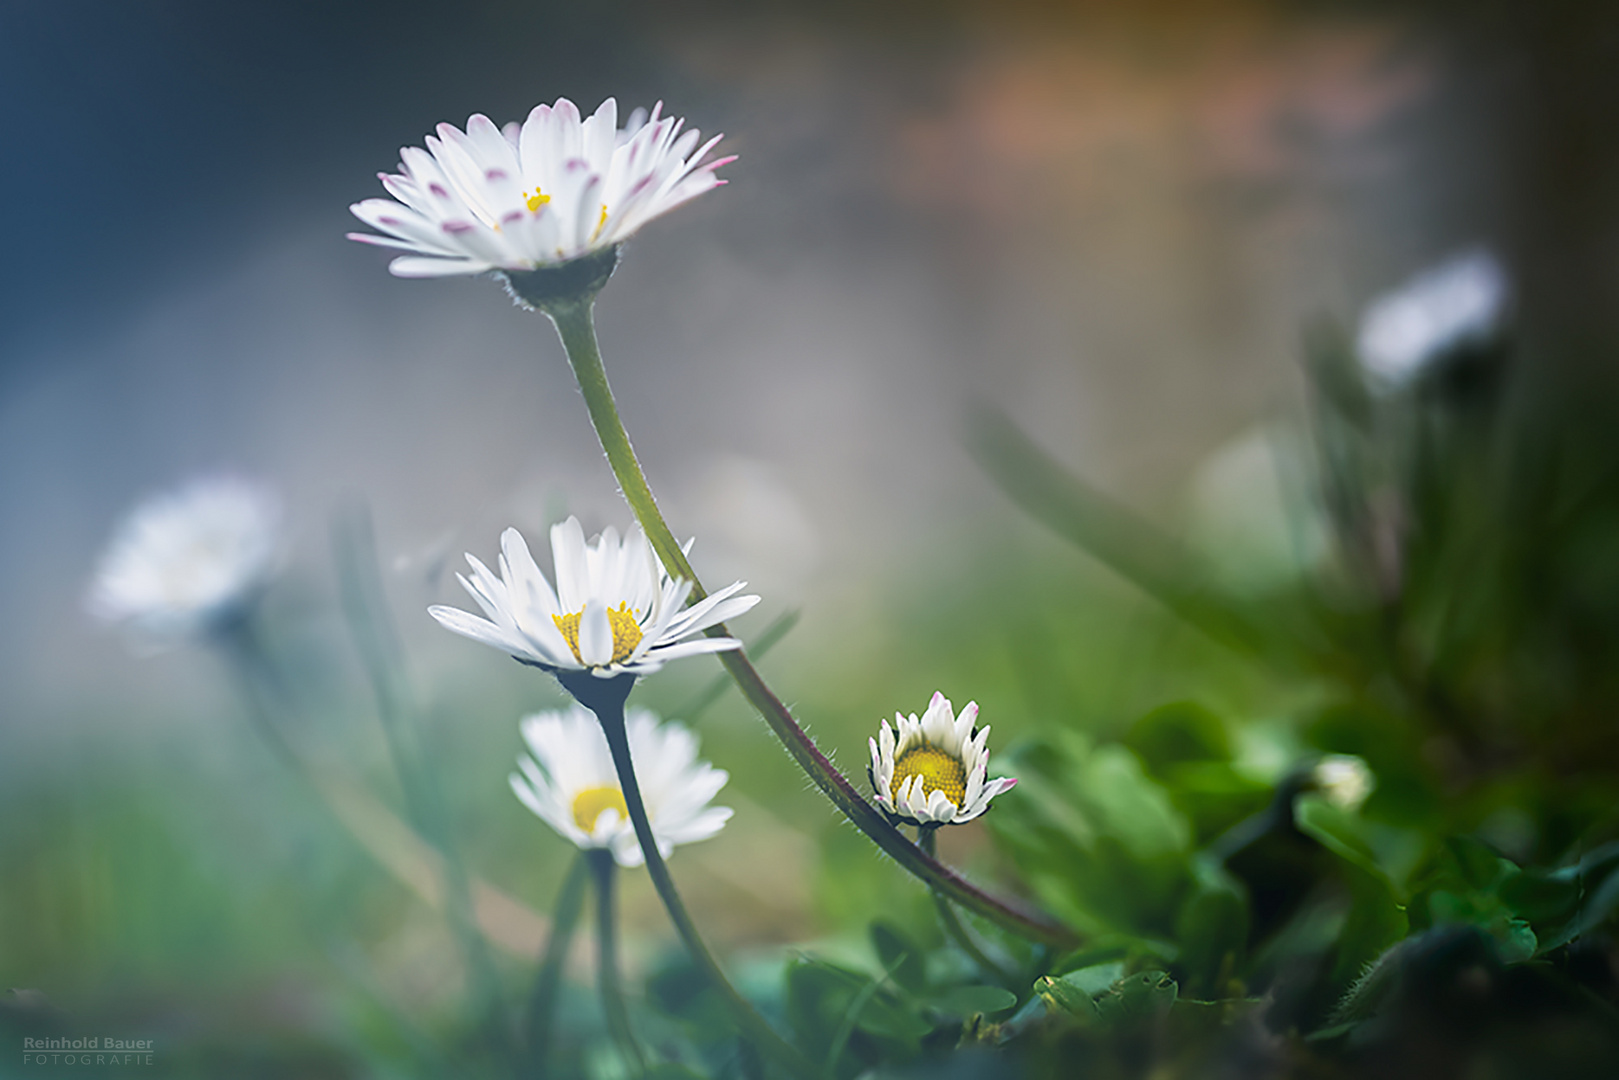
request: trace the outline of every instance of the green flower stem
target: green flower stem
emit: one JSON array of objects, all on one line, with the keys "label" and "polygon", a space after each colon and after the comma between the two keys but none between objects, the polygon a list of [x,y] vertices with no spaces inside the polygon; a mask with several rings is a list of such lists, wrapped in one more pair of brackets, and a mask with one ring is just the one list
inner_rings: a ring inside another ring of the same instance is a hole
[{"label": "green flower stem", "polygon": [[[973,939],[949,900],[935,889],[932,893],[941,925],[947,934],[980,970],[1004,986],[1012,989],[1019,984],[1015,975],[989,957]],[[936,856],[936,836],[940,825],[920,826],[918,832],[919,843],[928,855]]]},{"label": "green flower stem", "polygon": [[562,970],[582,907],[587,877],[586,859],[582,851],[572,862],[560,888],[552,915],[552,924],[526,1009],[524,1028],[524,1039],[528,1061],[528,1076],[537,1078],[545,1075],[545,1060],[550,1048],[551,1031]]},{"label": "green flower stem", "polygon": [[692,957],[727,1006],[744,1039],[791,1074],[809,1080],[821,1080],[821,1073],[801,1052],[785,1041],[731,984],[702,939],[679,894],[656,843],[631,760],[623,706],[635,677],[623,676],[606,681],[585,673],[558,673],[559,681],[598,717],[609,745],[625,803],[646,862],[647,870],[675,928]]},{"label": "green flower stem", "polygon": [[622,1054],[638,1073],[646,1071],[646,1060],[632,1029],[619,978],[617,951],[617,926],[614,890],[616,865],[612,852],[607,849],[593,849],[585,853],[594,884],[597,901],[596,925],[598,946],[597,957],[598,980],[608,1031]]},{"label": "green flower stem", "polygon": [[[977,888],[904,836],[823,754],[740,649],[717,654],[751,705],[758,711],[800,767],[845,816],[903,868],[959,904],[1028,939],[1067,948],[1079,943],[1076,934],[1044,913],[1022,909]],[[559,332],[597,433],[625,497],[668,572],[693,583],[690,602],[698,602],[707,594],[661,515],[621,421],[605,373],[593,324],[593,297],[548,303],[544,308]],[[707,630],[708,636],[730,636],[722,623]]]}]

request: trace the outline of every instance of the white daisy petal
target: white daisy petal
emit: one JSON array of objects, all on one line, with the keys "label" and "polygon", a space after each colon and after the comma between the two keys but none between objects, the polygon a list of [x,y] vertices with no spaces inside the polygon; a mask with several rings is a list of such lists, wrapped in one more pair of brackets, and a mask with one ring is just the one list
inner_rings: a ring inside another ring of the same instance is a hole
[{"label": "white daisy petal", "polygon": [[[521,802],[562,836],[582,848],[609,848],[620,866],[641,866],[642,855],[627,813],[609,748],[595,716],[577,703],[565,711],[540,713],[523,719],[520,728],[529,753],[519,758],[520,772],[510,775],[510,786]],[[710,804],[729,777],[697,757],[697,737],[677,722],[660,723],[656,716],[644,710],[631,710],[627,727],[631,755],[658,847],[665,857],[677,846],[714,836],[732,815],[732,809]]]},{"label": "white daisy petal", "polygon": [[511,577],[511,584],[537,616],[550,617],[558,612],[556,596],[535,562],[526,541],[518,530],[509,527],[501,533],[501,555]]},{"label": "white daisy petal", "polygon": [[428,613],[445,628],[470,639],[499,648],[521,657],[541,659],[532,655],[526,644],[493,623],[460,610],[441,605],[435,605],[428,608]]},{"label": "white daisy petal", "polygon": [[351,240],[376,246],[412,251],[418,250],[418,243],[386,236],[364,233],[351,232],[345,234],[345,238]]},{"label": "white daisy petal", "polygon": [[632,830],[613,838],[610,846],[617,864],[627,869],[638,867],[644,864],[644,856],[639,845],[638,839]]},{"label": "white daisy petal", "polygon": [[963,808],[971,807],[976,804],[983,790],[987,769],[987,759],[980,759],[969,767],[968,779],[963,802]]},{"label": "white daisy petal", "polygon": [[[615,129],[618,105],[610,97],[586,120],[568,99],[534,108],[524,123],[500,128],[482,114],[470,118],[464,131],[443,123],[420,146],[401,149],[401,175],[383,182],[393,200],[369,199],[350,208],[361,220],[392,237],[364,241],[413,249],[419,255],[397,259],[389,268],[398,276],[430,277],[498,269],[525,271],[570,261],[622,243],[643,225],[721,183],[711,172],[733,158],[706,161],[719,137],[698,148],[696,130],[680,132],[682,121],[634,110],[622,130]],[[442,226],[455,222],[468,227],[444,232]]]},{"label": "white daisy petal", "polygon": [[556,592],[561,608],[566,611],[581,610],[590,597],[592,581],[589,574],[587,550],[583,530],[577,518],[571,517],[551,528],[551,538],[554,569],[556,576]]},{"label": "white daisy petal", "polygon": [[921,719],[922,735],[930,744],[948,749],[954,725],[954,719],[951,702],[940,693],[936,692]]},{"label": "white daisy petal", "polygon": [[557,817],[554,806],[529,786],[516,773],[509,776],[509,784],[513,792],[524,805],[543,820],[561,835],[578,845],[583,846],[589,841],[590,837],[572,825],[571,821]]},{"label": "white daisy petal", "polygon": [[1000,794],[1010,790],[1017,784],[1016,778],[1001,778],[987,783],[985,788],[986,794],[986,800]]},{"label": "white daisy petal", "polygon": [[667,834],[672,844],[682,844],[700,841],[718,833],[735,813],[731,807],[711,807],[689,819],[686,824],[668,829]]},{"label": "white daisy petal", "polygon": [[588,667],[600,667],[610,663],[613,654],[614,636],[606,608],[600,601],[593,601],[587,603],[580,618],[578,648],[581,662]]},{"label": "white daisy petal", "polygon": [[658,562],[644,533],[634,528],[622,537],[611,527],[588,543],[576,517],[552,527],[551,544],[556,576],[555,590],[536,564],[524,538],[513,528],[502,533],[498,576],[473,555],[466,556],[473,573],[460,579],[488,620],[443,607],[434,616],[459,633],[502,648],[517,656],[554,669],[588,670],[605,679],[622,674],[649,675],[670,660],[739,648],[741,643],[732,637],[692,637],[699,632],[756,604],[759,597],[734,595],[744,584],[739,582],[682,611],[693,583],[672,579]]},{"label": "white daisy petal", "polygon": [[973,733],[979,708],[970,702],[957,719],[943,693],[935,693],[922,716],[895,713],[895,729],[882,720],[877,735],[867,740],[871,758],[871,779],[878,804],[898,818],[913,824],[964,823],[980,815],[995,796],[1013,787],[1015,779],[987,780],[987,726]]},{"label": "white daisy petal", "polygon": [[389,263],[389,272],[395,276],[405,278],[428,278],[461,275],[475,275],[493,269],[493,265],[485,261],[466,259],[429,258],[414,256],[400,256]]},{"label": "white daisy petal", "polygon": [[967,744],[978,714],[978,708],[975,702],[969,702],[956,720],[950,735],[950,749],[958,754],[962,753]]},{"label": "white daisy petal", "polygon": [[[497,576],[477,557],[467,553],[465,557],[473,573],[471,578],[458,574],[458,580],[491,617],[497,621],[505,617],[515,626],[515,619],[511,619],[510,589],[504,576]],[[504,572],[505,564],[501,563]]]},{"label": "white daisy petal", "polygon": [[692,656],[733,650],[740,647],[741,643],[738,639],[726,637],[712,638],[705,638],[659,647],[650,657],[659,664],[676,659]]}]

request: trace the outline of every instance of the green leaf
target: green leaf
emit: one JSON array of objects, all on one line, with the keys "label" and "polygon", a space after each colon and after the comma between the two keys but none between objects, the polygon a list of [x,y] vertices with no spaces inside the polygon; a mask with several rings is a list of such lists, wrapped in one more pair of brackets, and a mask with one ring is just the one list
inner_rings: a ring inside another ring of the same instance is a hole
[{"label": "green leaf", "polygon": [[874,980],[863,973],[809,958],[798,958],[789,963],[787,973],[787,1000],[789,1020],[806,1046],[833,1046],[852,1015],[852,1027],[899,1042],[910,1049],[933,1027],[902,1003],[898,997],[876,985]]},{"label": "green leaf", "polygon": [[1530,959],[1536,955],[1538,948],[1537,936],[1528,922],[1521,919],[1509,919],[1502,930],[1496,934],[1502,961],[1509,963],[1520,963]]},{"label": "green leaf", "polygon": [[1558,948],[1599,927],[1619,909],[1619,844],[1613,844],[1590,854],[1574,869],[1582,888],[1583,897],[1577,911],[1564,926],[1548,936],[1540,945],[1540,951],[1545,952]]},{"label": "green leaf", "polygon": [[1162,936],[1170,929],[1181,891],[1187,887],[1185,859],[1190,847],[1190,828],[1161,785],[1146,775],[1134,753],[1118,744],[1094,748],[1082,736],[1063,731],[1051,739],[1029,740],[1010,754],[1013,774],[1020,778],[1020,798],[1003,802],[985,820],[1045,904],[1087,934],[1127,933],[1142,936]]},{"label": "green leaf", "polygon": [[651,1065],[641,1076],[646,1080],[703,1080],[703,1074],[695,1071],[681,1064],[670,1062],[662,1062]]},{"label": "green leaf", "polygon": [[1413,830],[1375,824],[1342,809],[1320,795],[1304,795],[1294,802],[1294,821],[1300,831],[1311,837],[1338,856],[1383,881],[1402,904],[1409,898],[1411,880],[1424,861],[1430,843]]},{"label": "green leaf", "polygon": [[1534,924],[1546,925],[1564,922],[1573,916],[1579,907],[1583,891],[1583,881],[1572,869],[1550,872],[1525,868],[1505,878],[1498,891],[1501,900],[1518,916]]},{"label": "green leaf", "polygon": [[1222,972],[1235,971],[1244,950],[1249,928],[1249,906],[1246,892],[1231,874],[1218,864],[1208,859],[1199,858],[1192,861],[1194,888],[1184,904],[1176,922],[1176,935],[1182,946],[1180,969],[1186,973],[1190,989],[1194,992],[1215,991]]},{"label": "green leaf", "polygon": [[1094,965],[1070,972],[1063,976],[1061,981],[1082,991],[1093,998],[1123,978],[1125,966],[1121,961]]},{"label": "green leaf", "polygon": [[1406,935],[1411,926],[1401,894],[1383,869],[1357,818],[1317,796],[1304,796],[1295,801],[1294,818],[1299,829],[1337,857],[1341,878],[1348,888],[1349,908],[1333,943],[1334,953],[1328,972],[1328,983],[1345,989],[1363,973],[1365,966]]},{"label": "green leaf", "polygon": [[933,999],[930,1004],[946,1014],[965,1018],[977,1014],[991,1014],[1001,1012],[1017,1004],[1017,996],[1000,987],[978,985],[956,987]]},{"label": "green leaf", "polygon": [[1386,877],[1377,863],[1376,854],[1362,832],[1356,818],[1320,796],[1306,794],[1295,801],[1294,808],[1295,823],[1300,830],[1342,858],[1356,865],[1368,873],[1378,877]]},{"label": "green leaf", "polygon": [[1502,883],[1517,867],[1483,843],[1471,837],[1449,837],[1444,844],[1449,864],[1461,881],[1474,890],[1489,890]]},{"label": "green leaf", "polygon": [[1366,964],[1381,954],[1391,945],[1405,937],[1411,927],[1405,908],[1397,902],[1384,876],[1368,873],[1355,864],[1346,864],[1344,873],[1350,884],[1351,906],[1338,938],[1336,956],[1329,977],[1336,986],[1346,986],[1362,972]]},{"label": "green leaf", "polygon": [[1053,1006],[1049,999],[1038,992],[1039,979],[1036,986],[1037,991],[1008,1019],[999,1024],[1000,1037],[997,1041],[1003,1042],[1015,1038],[1053,1015],[1067,1016],[1071,1015],[1060,1007]]},{"label": "green leaf", "polygon": [[1132,1024],[1161,1017],[1169,1011],[1178,996],[1178,985],[1168,973],[1161,971],[1148,971],[1125,977],[1101,993],[1095,1000],[1096,1008],[1104,1020],[1116,1026]]},{"label": "green leaf", "polygon": [[933,1025],[923,1018],[902,1005],[897,999],[879,993],[869,997],[856,1016],[855,1024],[861,1030],[907,1043],[913,1043],[930,1032]]},{"label": "green leaf", "polygon": [[1230,739],[1223,721],[1211,711],[1193,702],[1179,702],[1160,707],[1136,719],[1121,741],[1137,753],[1153,774],[1164,777],[1169,766],[1191,763],[1229,762],[1232,754]]},{"label": "green leaf", "polygon": [[1229,764],[1220,762],[1189,762],[1165,766],[1160,778],[1177,808],[1194,825],[1197,846],[1204,846],[1239,823],[1263,812],[1274,798],[1274,788],[1270,784],[1239,772]]},{"label": "green leaf", "polygon": [[1067,1014],[1082,1019],[1093,1019],[1099,1016],[1092,995],[1074,984],[1066,977],[1056,978],[1044,976],[1035,981],[1034,988],[1038,1000],[1044,1000],[1050,1012]]},{"label": "green leaf", "polygon": [[876,921],[870,927],[871,941],[881,967],[897,985],[912,993],[924,993],[927,987],[924,950],[895,925],[885,921]]}]

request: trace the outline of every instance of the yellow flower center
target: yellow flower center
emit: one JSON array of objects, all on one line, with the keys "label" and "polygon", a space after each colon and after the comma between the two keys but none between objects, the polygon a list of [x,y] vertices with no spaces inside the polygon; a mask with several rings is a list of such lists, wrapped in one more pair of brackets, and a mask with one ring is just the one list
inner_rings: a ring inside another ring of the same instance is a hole
[{"label": "yellow flower center", "polygon": [[627,807],[620,789],[614,786],[604,785],[581,790],[574,798],[572,805],[573,818],[582,831],[590,833],[602,812],[609,809],[617,810],[621,821],[628,821]]},{"label": "yellow flower center", "polygon": [[601,208],[599,218],[596,226],[592,234],[592,240],[599,236],[608,219],[609,215],[607,207],[603,204]]},{"label": "yellow flower center", "polygon": [[912,776],[919,776],[924,798],[936,790],[942,791],[958,809],[965,801],[966,775],[962,764],[958,758],[938,748],[924,744],[906,752],[896,762],[891,788],[896,798],[904,785]]},{"label": "yellow flower center", "polygon": [[526,205],[531,212],[538,212],[540,208],[551,201],[550,195],[543,194],[540,188],[536,187],[532,193],[526,195]]},{"label": "yellow flower center", "polygon": [[[617,609],[609,608],[607,612],[613,639],[613,650],[609,663],[619,663],[627,659],[642,640],[643,634],[634,614],[628,610],[627,601],[620,604]],[[564,615],[553,615],[553,620],[578,661],[584,664],[579,645],[579,628],[583,611]]]}]

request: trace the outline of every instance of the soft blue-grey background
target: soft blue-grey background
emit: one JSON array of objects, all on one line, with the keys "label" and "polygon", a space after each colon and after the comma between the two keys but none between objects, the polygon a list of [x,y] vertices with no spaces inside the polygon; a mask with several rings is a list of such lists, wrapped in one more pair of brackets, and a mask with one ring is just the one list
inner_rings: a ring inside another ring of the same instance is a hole
[{"label": "soft blue-grey background", "polygon": [[594,527],[624,519],[550,329],[482,281],[394,281],[378,252],[344,241],[348,202],[380,193],[373,172],[393,167],[397,147],[478,109],[504,121],[564,93],[588,107],[612,92],[627,106],[661,97],[701,129],[726,131],[731,185],[645,230],[600,305],[603,341],[625,414],[678,531],[700,535],[700,564],[713,579],[747,576],[779,607],[805,607],[804,640],[886,635],[879,583],[899,575],[969,575],[1004,535],[1028,533],[960,450],[961,415],[974,400],[996,402],[1091,478],[1175,521],[1201,458],[1291,406],[1301,326],[1315,316],[1351,318],[1366,297],[1459,245],[1512,238],[1511,111],[1523,77],[1496,52],[1427,22],[1368,7],[1309,16],[1265,4],[1060,16],[1038,9],[639,5],[325,5],[17,2],[0,10],[0,87],[9,133],[2,187],[12,236],[0,297],[0,597],[0,680],[7,688],[3,739],[76,723],[138,695],[191,694],[207,678],[173,658],[135,659],[83,615],[80,599],[98,547],[132,501],[198,472],[229,469],[267,478],[285,494],[292,531],[292,573],[314,592],[326,585],[325,521],[334,504],[361,497],[372,506],[407,630],[428,664],[473,662],[417,613],[446,590],[434,571],[465,548],[488,554],[506,523],[537,530],[566,508]]}]

